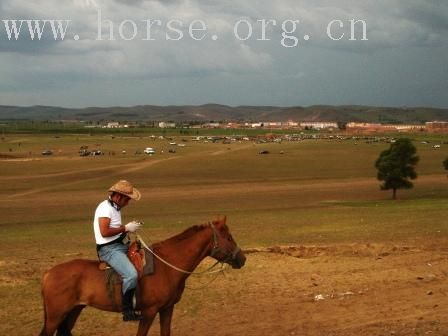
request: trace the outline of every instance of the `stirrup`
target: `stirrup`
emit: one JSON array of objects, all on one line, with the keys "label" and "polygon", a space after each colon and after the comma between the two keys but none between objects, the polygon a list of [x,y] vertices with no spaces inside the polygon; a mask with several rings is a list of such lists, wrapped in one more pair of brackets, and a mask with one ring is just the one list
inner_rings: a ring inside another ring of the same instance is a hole
[{"label": "stirrup", "polygon": [[123,321],[138,321],[142,320],[142,315],[139,313],[133,310],[128,311],[124,312],[123,313]]}]

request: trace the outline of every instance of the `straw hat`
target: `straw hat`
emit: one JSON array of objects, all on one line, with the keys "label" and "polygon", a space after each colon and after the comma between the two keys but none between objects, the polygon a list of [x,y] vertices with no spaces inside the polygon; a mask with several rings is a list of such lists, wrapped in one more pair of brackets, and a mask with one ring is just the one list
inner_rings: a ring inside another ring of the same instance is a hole
[{"label": "straw hat", "polygon": [[125,180],[120,180],[111,187],[108,191],[111,192],[115,192],[126,196],[132,198],[130,199],[139,200],[141,197],[141,193],[129,182]]}]

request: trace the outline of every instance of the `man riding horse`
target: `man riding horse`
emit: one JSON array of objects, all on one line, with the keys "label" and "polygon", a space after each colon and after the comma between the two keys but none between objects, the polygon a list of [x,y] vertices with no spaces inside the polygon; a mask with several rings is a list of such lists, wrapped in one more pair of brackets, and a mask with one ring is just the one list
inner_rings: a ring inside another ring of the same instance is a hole
[{"label": "man riding horse", "polygon": [[[246,258],[243,252],[238,246],[227,225],[225,216],[206,224],[192,226],[181,233],[158,243],[152,244],[149,251],[158,257],[154,259],[154,273],[149,276],[144,276],[139,279],[139,292],[137,300],[137,306],[143,317],[139,322],[136,336],[147,336],[155,317],[159,314],[160,330],[160,336],[166,336],[171,334],[171,324],[175,305],[179,302],[186,287],[186,282],[190,275],[195,273],[196,268],[206,257],[211,257],[219,262],[228,264],[237,269],[244,266]],[[127,291],[122,292],[118,284],[114,288],[112,298],[105,280],[105,272],[99,268],[98,260],[73,259],[54,266],[43,274],[42,281],[42,293],[44,313],[44,324],[39,336],[53,336],[55,332],[61,336],[70,336],[73,329],[83,309],[88,306],[111,312],[120,312],[121,306],[116,304]],[[110,191],[138,200],[139,195],[129,182],[119,182]],[[99,211],[96,223],[100,231],[100,222],[114,219],[110,213],[105,214]],[[137,229],[139,225],[135,224],[116,229],[119,238],[122,232]],[[105,252],[109,246],[116,245],[127,248],[123,243],[114,243],[100,248],[100,254],[110,254]],[[117,211],[116,206],[120,207],[121,202],[115,194],[111,196],[111,201],[116,203],[113,211]],[[125,305],[125,315],[133,313],[129,300]],[[113,234],[110,239],[116,239]]]},{"label": "man riding horse", "polygon": [[138,274],[135,268],[127,256],[128,248],[128,244],[123,241],[129,232],[135,232],[140,228],[141,223],[134,221],[122,226],[121,209],[127,205],[131,199],[135,200],[139,200],[141,196],[140,192],[129,182],[125,180],[120,180],[109,189],[110,194],[109,198],[101,202],[96,209],[93,224],[98,256],[100,260],[105,262],[111,266],[122,278],[122,293],[123,321],[136,321],[141,319],[141,315],[134,311],[133,304],[133,298],[136,290]]}]

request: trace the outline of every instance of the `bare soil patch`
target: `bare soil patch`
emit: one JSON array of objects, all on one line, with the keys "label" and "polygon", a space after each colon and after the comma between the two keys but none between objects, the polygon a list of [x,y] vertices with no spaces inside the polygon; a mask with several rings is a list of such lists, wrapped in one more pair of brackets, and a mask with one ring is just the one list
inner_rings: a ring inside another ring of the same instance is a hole
[{"label": "bare soil patch", "polygon": [[13,155],[7,154],[0,154],[0,158],[1,162],[18,162],[31,161],[35,159],[29,158],[25,158],[22,156]]},{"label": "bare soil patch", "polygon": [[[197,321],[189,321],[194,325],[189,334],[204,335],[210,327],[215,335],[306,335],[310,336],[331,335],[338,336],[379,335],[448,335],[448,246],[445,241],[429,245],[363,244],[321,246],[303,246],[275,247],[249,252],[247,270],[232,273],[233,282],[220,281],[219,285],[230,289],[217,289],[238,296],[236,301],[225,299],[215,311],[210,311],[209,302],[205,301],[203,311],[197,316],[203,316]],[[187,321],[177,318],[176,326],[181,330],[187,328]],[[226,316],[225,321],[220,321],[218,316]],[[187,334],[180,331],[176,334]]]},{"label": "bare soil patch", "polygon": [[[219,336],[242,335],[256,336],[263,335],[344,336],[429,335],[448,336],[448,240],[399,244],[394,243],[325,245],[319,246],[278,246],[247,250],[247,265],[241,270],[228,272],[200,290],[187,289],[181,302],[176,308],[173,323],[173,335],[215,335]],[[78,327],[78,335],[135,335],[136,325],[128,325],[107,321],[101,324],[86,317]],[[186,284],[195,287],[208,280],[190,278]],[[158,335],[158,321],[154,322],[150,335]],[[118,323],[119,317],[117,313],[114,318]]]}]

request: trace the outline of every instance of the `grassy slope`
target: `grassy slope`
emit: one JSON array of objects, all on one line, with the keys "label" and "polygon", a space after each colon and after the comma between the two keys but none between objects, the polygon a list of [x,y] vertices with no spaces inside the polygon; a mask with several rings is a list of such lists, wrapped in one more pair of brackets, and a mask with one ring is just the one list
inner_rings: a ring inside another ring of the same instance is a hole
[{"label": "grassy slope", "polygon": [[[0,288],[1,306],[12,305],[10,310],[0,309],[0,317],[7,322],[0,327],[0,334],[34,334],[39,328],[42,313],[39,292],[39,280],[44,270],[58,262],[77,256],[95,258],[91,221],[96,204],[106,195],[105,190],[118,178],[128,178],[142,190],[143,199],[124,210],[124,219],[140,218],[145,221],[144,236],[156,240],[163,239],[191,225],[209,221],[215,214],[226,214],[233,233],[243,247],[283,244],[328,244],[342,242],[374,242],[428,239],[448,235],[448,229],[443,220],[448,214],[446,206],[447,182],[441,163],[447,155],[447,146],[435,151],[429,145],[417,144],[421,161],[418,168],[420,176],[411,191],[399,191],[399,201],[389,201],[390,193],[380,191],[373,166],[374,161],[387,144],[367,144],[361,141],[345,141],[309,140],[297,143],[267,144],[238,143],[230,145],[188,142],[186,148],[177,148],[177,154],[167,154],[169,144],[165,141],[146,138],[112,138],[108,136],[65,136],[8,136],[0,145],[0,153],[7,154],[10,147],[16,155],[36,159],[32,161],[0,161],[2,192],[0,233],[3,238],[0,253]],[[101,148],[104,152],[115,151],[116,155],[79,158],[76,153],[80,145]],[[132,153],[148,145],[166,153],[149,157]],[[89,317],[115,321],[116,316],[91,311]],[[43,157],[37,154],[44,148],[53,148],[57,153],[52,157]],[[19,320],[12,316],[22,314],[23,305],[28,305],[26,316]],[[262,149],[270,150],[269,156],[256,154]],[[119,154],[124,148],[126,155]]]},{"label": "grassy slope", "polygon": [[[8,234],[22,236],[20,227],[27,226],[31,230],[41,231],[42,225],[66,228],[84,226],[79,234],[89,236],[91,216],[96,203],[104,196],[103,191],[118,178],[126,178],[135,182],[144,193],[143,200],[126,209],[125,216],[143,218],[147,223],[147,228],[160,230],[160,239],[186,226],[208,220],[213,214],[224,213],[242,229],[252,225],[255,218],[266,228],[290,225],[292,233],[285,235],[283,229],[277,234],[268,236],[272,241],[263,238],[265,230],[259,230],[249,239],[242,237],[248,244],[291,242],[295,240],[294,231],[302,238],[305,231],[309,234],[307,239],[312,242],[320,226],[325,226],[322,230],[335,233],[343,229],[351,217],[356,217],[356,211],[362,211],[366,221],[373,224],[384,217],[402,214],[402,210],[420,212],[419,204],[426,204],[425,211],[438,212],[439,200],[446,196],[444,185],[445,180],[441,163],[446,155],[445,148],[434,150],[428,145],[417,144],[421,160],[418,169],[421,178],[417,180],[415,190],[399,192],[400,202],[384,202],[389,196],[389,192],[380,192],[372,163],[387,144],[366,144],[361,141],[306,140],[298,143],[266,144],[239,143],[230,145],[188,142],[186,148],[177,148],[177,154],[167,154],[169,144],[164,140],[152,140],[148,138],[126,138],[63,136],[59,138],[41,136],[37,137],[11,137],[1,144],[0,152],[6,152],[6,148],[16,145],[14,153],[26,156],[29,151],[36,153],[41,148],[53,148],[57,153],[52,157],[31,156],[37,160],[22,162],[0,162],[5,197],[2,225],[14,224],[14,230]],[[100,148],[105,152],[115,151],[116,155],[80,158],[75,154],[81,143]],[[133,154],[135,150],[151,146],[166,153],[150,157]],[[346,238],[370,239],[352,226]],[[270,155],[257,155],[260,149],[269,149]],[[128,152],[124,155],[120,153],[122,149]]]}]

